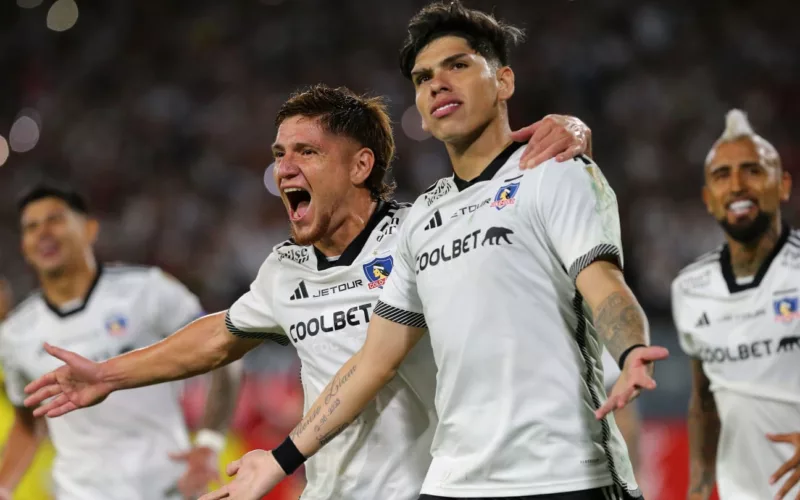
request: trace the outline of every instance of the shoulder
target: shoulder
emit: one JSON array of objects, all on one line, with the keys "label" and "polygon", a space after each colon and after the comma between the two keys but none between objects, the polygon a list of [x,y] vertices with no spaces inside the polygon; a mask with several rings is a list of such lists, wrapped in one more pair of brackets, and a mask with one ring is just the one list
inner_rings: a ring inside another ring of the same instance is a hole
[{"label": "shoulder", "polygon": [[159,268],[152,266],[130,264],[122,262],[109,262],[102,265],[102,279],[115,282],[146,282],[158,277],[159,274],[163,273]]},{"label": "shoulder", "polygon": [[0,325],[0,340],[4,342],[25,336],[25,332],[31,329],[42,316],[40,312],[44,302],[40,291],[36,290],[30,294],[12,310],[6,318]]},{"label": "shoulder", "polygon": [[312,248],[309,246],[302,246],[297,244],[294,240],[290,238],[274,246],[272,252],[265,261],[265,265],[272,262],[279,264],[289,261],[299,264],[304,264],[308,262],[312,253]]},{"label": "shoulder", "polygon": [[441,179],[440,179],[424,191],[415,201],[413,205],[415,207],[430,207],[434,202],[455,190],[455,184],[452,175]]},{"label": "shoulder", "polygon": [[791,229],[789,236],[787,240],[787,245],[793,247],[796,249],[800,249],[800,229]]},{"label": "shoulder", "polygon": [[674,297],[684,292],[705,287],[711,283],[712,274],[718,270],[721,253],[723,247],[720,246],[715,249],[703,254],[679,271],[678,275],[673,280],[671,286],[672,295]]}]

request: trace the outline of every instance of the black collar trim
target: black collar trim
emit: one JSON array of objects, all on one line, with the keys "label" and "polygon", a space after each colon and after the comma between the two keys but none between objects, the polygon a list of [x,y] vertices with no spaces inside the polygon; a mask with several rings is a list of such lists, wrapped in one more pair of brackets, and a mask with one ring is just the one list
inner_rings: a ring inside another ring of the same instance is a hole
[{"label": "black collar trim", "polygon": [[727,285],[728,289],[731,294],[758,287],[760,283],[769,269],[773,261],[786,243],[791,232],[790,226],[784,222],[781,234],[772,252],[760,266],[752,281],[748,283],[742,284],[737,283],[735,275],[732,268],[730,251],[727,244],[724,245],[720,254],[721,271]]},{"label": "black collar trim", "polygon": [[389,202],[379,201],[377,207],[364,228],[359,234],[347,247],[340,257],[334,261],[329,262],[326,256],[315,247],[313,247],[317,261],[317,270],[322,271],[333,267],[346,266],[350,266],[355,260],[361,252],[369,237],[378,224],[390,211],[393,207],[396,208],[395,203]]},{"label": "black collar trim", "polygon": [[454,172],[453,180],[459,192],[467,188],[479,182],[491,180],[507,161],[510,157],[519,147],[523,145],[522,143],[513,142],[505,149],[475,178],[468,181],[460,178]]},{"label": "black collar trim", "polygon": [[103,272],[103,267],[101,263],[97,263],[96,274],[93,281],[84,298],[81,305],[77,308],[66,311],[63,311],[49,301],[42,290],[42,297],[47,307],[60,318],[65,318],[81,312],[85,309],[89,302]]}]

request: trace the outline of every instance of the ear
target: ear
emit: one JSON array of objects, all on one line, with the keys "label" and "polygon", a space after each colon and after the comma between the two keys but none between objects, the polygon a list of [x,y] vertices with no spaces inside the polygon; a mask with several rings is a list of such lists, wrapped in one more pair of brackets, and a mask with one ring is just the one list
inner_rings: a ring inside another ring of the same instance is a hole
[{"label": "ear", "polygon": [[368,148],[360,148],[355,154],[353,158],[355,160],[351,163],[350,172],[350,179],[352,184],[358,186],[364,184],[371,173],[375,162],[375,157],[373,151]]},{"label": "ear", "polygon": [[790,173],[785,170],[782,174],[780,189],[780,200],[783,202],[788,202],[790,197],[791,190],[792,184],[792,179]]},{"label": "ear", "polygon": [[87,241],[93,245],[96,243],[99,232],[99,223],[97,219],[91,218],[87,218],[85,230],[86,232]]},{"label": "ear", "polygon": [[710,199],[711,195],[707,185],[704,185],[702,189],[702,199],[704,204],[705,204],[707,212],[712,215],[713,215],[710,204]]},{"label": "ear", "polygon": [[513,96],[515,89],[515,76],[513,71],[509,66],[505,66],[498,69],[496,73],[496,77],[498,82],[498,99],[501,101],[507,101]]}]

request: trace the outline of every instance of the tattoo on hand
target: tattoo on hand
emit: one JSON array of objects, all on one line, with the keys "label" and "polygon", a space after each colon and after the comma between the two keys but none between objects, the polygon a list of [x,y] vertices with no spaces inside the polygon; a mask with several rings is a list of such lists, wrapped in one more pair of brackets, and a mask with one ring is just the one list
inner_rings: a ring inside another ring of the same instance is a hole
[{"label": "tattoo on hand", "polygon": [[595,316],[595,327],[609,352],[615,359],[619,359],[623,352],[631,345],[639,343],[646,344],[646,319],[641,308],[628,294],[620,292],[614,292],[601,303],[597,308]]}]

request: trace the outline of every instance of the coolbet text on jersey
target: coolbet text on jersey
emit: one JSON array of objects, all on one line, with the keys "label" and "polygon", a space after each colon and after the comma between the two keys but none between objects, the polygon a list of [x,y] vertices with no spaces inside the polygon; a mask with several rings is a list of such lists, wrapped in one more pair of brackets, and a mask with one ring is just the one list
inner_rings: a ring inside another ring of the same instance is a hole
[{"label": "coolbet text on jersey", "polygon": [[[5,372],[8,397],[14,406],[22,406],[25,396],[23,389],[27,383],[59,367],[63,363],[42,349],[45,342],[77,353],[95,361],[102,361],[114,356],[155,343],[203,314],[199,300],[180,283],[157,268],[109,265],[98,267],[98,275],[85,300],[76,302],[72,307],[59,309],[48,303],[39,291],[20,304],[0,327],[0,351]],[[53,472],[56,497],[60,500],[176,500],[181,498],[176,485],[186,466],[170,459],[168,454],[189,449],[190,442],[179,399],[181,386],[172,383],[122,391],[111,395],[99,405],[46,421],[51,440],[56,450]]]},{"label": "coolbet text on jersey", "polygon": [[[769,441],[765,435],[795,432],[800,424],[800,323],[800,235],[786,225],[774,251],[751,280],[738,283],[731,268],[729,251],[726,246],[703,256],[682,271],[672,284],[672,308],[681,347],[687,354],[702,361],[704,371],[710,382],[721,424],[717,455],[717,481],[721,499],[773,498],[781,486],[781,481],[770,487],[767,479],[795,453],[791,445]],[[800,486],[796,486],[786,497],[793,498],[800,493]]]},{"label": "coolbet text on jersey", "polygon": [[[409,207],[381,201],[365,228],[338,259],[330,260],[310,246],[298,246],[289,241],[276,247],[266,260],[251,287],[229,310],[227,321],[230,332],[244,337],[268,339],[296,347],[302,364],[301,373],[306,412],[338,371],[364,344],[369,321],[378,298],[393,268],[398,229],[408,214]],[[416,500],[430,461],[430,446],[436,421],[433,400],[436,370],[429,343],[425,339],[415,347],[398,370],[398,374],[343,433],[306,462],[307,485],[302,496],[302,500]]]},{"label": "coolbet text on jersey", "polygon": [[606,399],[600,362],[602,350],[589,320],[589,312],[575,286],[576,275],[598,258],[610,259],[622,265],[619,223],[615,195],[594,163],[583,157],[561,163],[551,160],[528,172],[518,169],[523,147],[513,143],[477,178],[469,183],[453,176],[440,180],[417,199],[401,231],[392,275],[374,313],[395,322],[415,326],[427,325],[438,371],[435,403],[439,419],[432,449],[433,460],[423,486],[423,494],[450,497],[485,497],[539,495],[609,487],[612,497],[639,496],[624,443],[612,417],[597,422],[592,413]]}]

